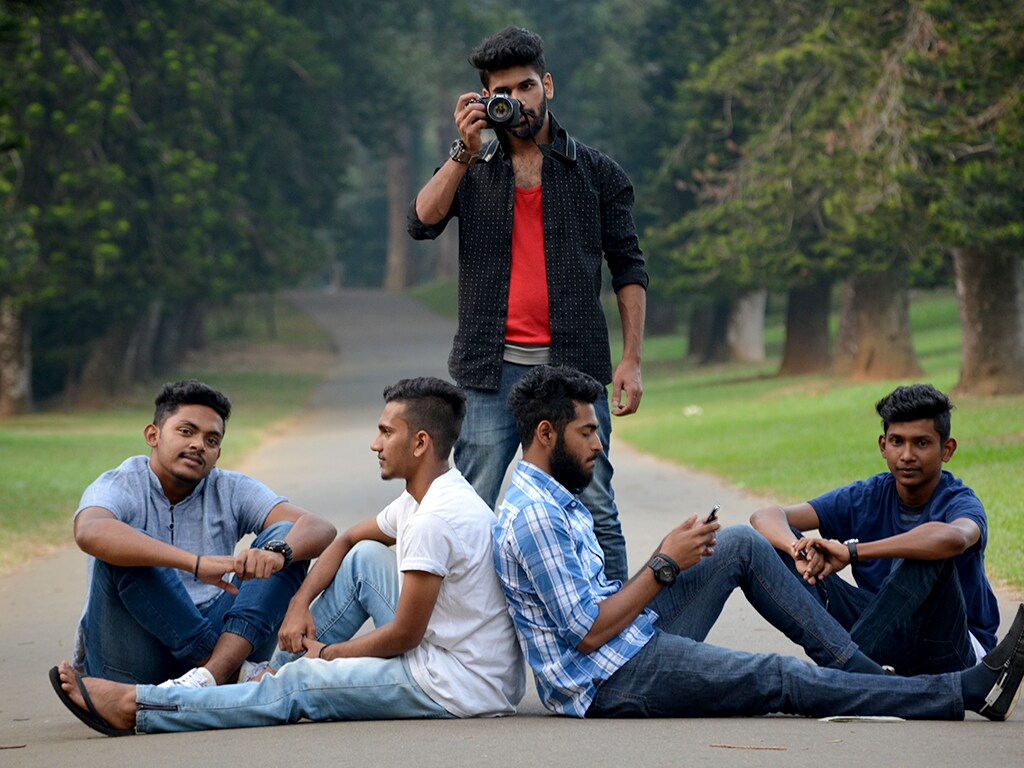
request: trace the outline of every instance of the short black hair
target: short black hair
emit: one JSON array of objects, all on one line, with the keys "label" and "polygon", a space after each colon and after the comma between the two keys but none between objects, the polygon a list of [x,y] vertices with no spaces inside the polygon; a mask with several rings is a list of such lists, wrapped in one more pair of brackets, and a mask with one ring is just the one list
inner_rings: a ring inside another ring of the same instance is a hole
[{"label": "short black hair", "polygon": [[483,86],[488,87],[492,73],[520,66],[527,66],[542,77],[547,73],[542,39],[539,35],[521,27],[511,26],[481,41],[472,52],[469,58],[470,64],[477,69]]},{"label": "short black hair", "polygon": [[460,433],[466,410],[466,397],[460,389],[451,383],[435,377],[419,377],[403,379],[384,389],[383,396],[386,403],[399,402],[405,405],[405,419],[414,431],[423,430],[431,436],[437,459],[447,459]]},{"label": "short black hair", "polygon": [[184,405],[201,405],[211,408],[219,415],[226,426],[231,410],[231,401],[225,394],[195,379],[164,383],[155,399],[154,425],[161,426],[168,416],[173,415]]},{"label": "short black hair", "polygon": [[550,421],[560,436],[567,425],[576,417],[576,402],[594,403],[605,393],[605,388],[595,379],[587,374],[566,366],[539,365],[531,369],[514,385],[508,397],[507,404],[515,419],[523,447],[528,448],[532,442],[537,425],[542,421]]},{"label": "short black hair", "polygon": [[943,443],[949,438],[951,431],[951,412],[954,406],[946,395],[929,384],[915,384],[898,387],[876,403],[875,409],[882,420],[883,431],[887,432],[890,424],[906,422],[922,419],[932,419],[936,430]]}]

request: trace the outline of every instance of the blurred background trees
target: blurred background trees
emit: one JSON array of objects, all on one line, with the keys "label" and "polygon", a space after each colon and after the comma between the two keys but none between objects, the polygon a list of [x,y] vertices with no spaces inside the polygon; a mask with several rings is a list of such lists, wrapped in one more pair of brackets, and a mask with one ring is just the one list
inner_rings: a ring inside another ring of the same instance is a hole
[{"label": "blurred background trees", "polygon": [[[914,287],[956,286],[963,334],[961,390],[993,394],[1024,390],[1024,0],[819,3],[802,0],[768,0],[755,6],[735,0],[541,0],[414,3],[410,0],[161,0],[0,0],[0,415],[59,397],[69,404],[105,397],[146,378],[201,341],[204,311],[241,293],[264,295],[271,319],[275,291],[300,284],[379,286],[394,290],[455,276],[454,232],[433,243],[416,244],[404,234],[407,205],[454,139],[452,113],[457,94],[480,88],[466,56],[478,40],[510,23],[528,26],[543,35],[557,91],[551,107],[569,131],[620,161],[637,187],[637,217],[651,272],[650,330],[685,330],[694,362],[763,359],[765,308],[779,307],[787,319],[780,374],[830,370],[849,377],[911,377],[920,372],[906,315]],[[841,308],[838,330],[829,330],[833,305]]]}]

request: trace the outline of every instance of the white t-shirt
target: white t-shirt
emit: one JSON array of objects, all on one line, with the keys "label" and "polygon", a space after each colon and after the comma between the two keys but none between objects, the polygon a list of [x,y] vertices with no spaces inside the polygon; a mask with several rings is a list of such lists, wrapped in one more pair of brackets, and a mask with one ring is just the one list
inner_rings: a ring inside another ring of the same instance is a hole
[{"label": "white t-shirt", "polygon": [[458,717],[512,715],[525,690],[524,664],[508,610],[493,564],[492,537],[495,516],[456,468],[435,479],[419,504],[406,492],[377,515],[377,524],[386,535],[395,538],[400,585],[405,571],[424,571],[444,578],[422,642],[406,655],[416,682],[433,700]]}]

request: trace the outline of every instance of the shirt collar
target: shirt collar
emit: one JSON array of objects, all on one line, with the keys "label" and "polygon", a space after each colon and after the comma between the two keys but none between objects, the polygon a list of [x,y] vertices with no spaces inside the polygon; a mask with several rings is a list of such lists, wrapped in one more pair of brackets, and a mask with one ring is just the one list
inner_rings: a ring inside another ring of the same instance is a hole
[{"label": "shirt collar", "polygon": [[574,505],[577,501],[574,495],[570,493],[567,489],[550,475],[526,460],[521,460],[519,464],[519,470],[537,487],[551,496],[554,502],[563,508],[568,508]]}]

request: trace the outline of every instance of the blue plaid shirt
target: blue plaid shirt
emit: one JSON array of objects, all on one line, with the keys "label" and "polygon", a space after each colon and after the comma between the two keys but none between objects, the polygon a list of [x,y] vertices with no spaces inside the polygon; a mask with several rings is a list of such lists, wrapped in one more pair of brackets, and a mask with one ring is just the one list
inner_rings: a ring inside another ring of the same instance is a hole
[{"label": "blue plaid shirt", "polygon": [[593,531],[592,517],[586,507],[555,480],[528,462],[522,461],[516,466],[495,527],[494,560],[521,645],[535,674],[538,692],[544,705],[555,713],[584,717],[600,683],[610,677],[652,639],[657,614],[647,608],[617,636],[588,655],[576,649],[597,618],[600,602],[619,591],[622,583],[605,579],[603,554]]}]

